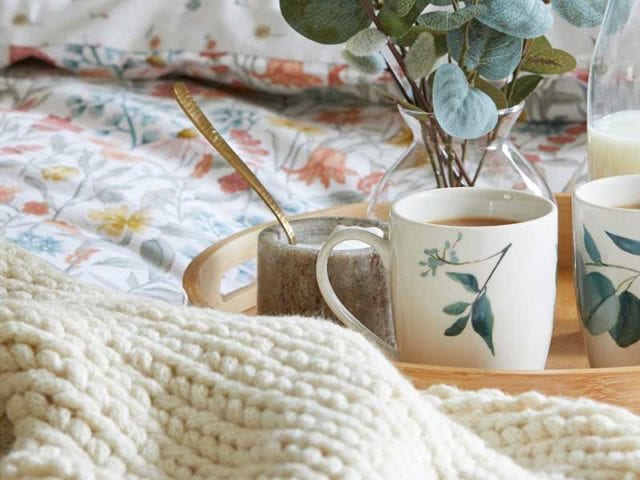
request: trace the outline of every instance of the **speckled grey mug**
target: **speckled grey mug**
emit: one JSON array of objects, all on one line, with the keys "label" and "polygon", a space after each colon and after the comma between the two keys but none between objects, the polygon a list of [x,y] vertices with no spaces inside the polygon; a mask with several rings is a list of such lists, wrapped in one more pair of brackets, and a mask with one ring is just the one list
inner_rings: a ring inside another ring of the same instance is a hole
[{"label": "speckled grey mug", "polygon": [[[320,246],[338,225],[350,227],[380,228],[388,239],[388,224],[376,220],[341,217],[321,217],[296,220],[292,222],[298,241],[298,245],[289,245],[286,237],[279,224],[267,228],[260,233],[258,242],[257,308],[260,315],[301,315],[328,318],[340,324],[325,302],[318,287],[316,277],[316,262]],[[387,342],[395,345],[395,334],[391,313],[388,273],[385,269],[378,254],[370,247],[334,251],[329,261],[328,272],[337,295],[348,308],[369,328]]]}]

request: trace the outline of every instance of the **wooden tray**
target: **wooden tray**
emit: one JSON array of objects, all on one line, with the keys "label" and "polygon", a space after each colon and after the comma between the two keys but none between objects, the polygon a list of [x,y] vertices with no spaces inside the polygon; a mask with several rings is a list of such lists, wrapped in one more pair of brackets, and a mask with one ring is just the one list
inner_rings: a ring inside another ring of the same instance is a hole
[{"label": "wooden tray", "polygon": [[[584,351],[582,335],[576,309],[572,271],[573,257],[571,223],[571,201],[569,195],[560,194],[556,197],[559,209],[559,252],[558,291],[553,338],[546,371],[502,371],[465,368],[454,368],[402,363],[397,364],[398,368],[413,381],[417,388],[424,388],[437,383],[451,384],[463,389],[497,388],[513,394],[534,390],[547,394],[574,397],[585,396],[596,400],[619,405],[640,414],[640,367],[630,367],[591,369]],[[272,224],[264,224],[238,233],[213,245],[194,258],[186,270],[183,279],[183,286],[192,304],[197,306],[229,311],[255,314],[256,285],[252,284],[227,295],[220,294],[220,286],[224,274],[232,268],[254,258],[257,253],[257,236],[264,227]],[[346,216],[359,217],[365,215],[365,204],[352,204],[311,213],[303,216]]]}]

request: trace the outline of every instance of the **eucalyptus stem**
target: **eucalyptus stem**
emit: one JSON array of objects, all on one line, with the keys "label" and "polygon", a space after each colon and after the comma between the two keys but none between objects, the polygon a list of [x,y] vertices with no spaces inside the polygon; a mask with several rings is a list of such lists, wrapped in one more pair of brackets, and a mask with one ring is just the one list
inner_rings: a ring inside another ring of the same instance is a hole
[{"label": "eucalyptus stem", "polygon": [[487,134],[487,146],[484,150],[481,158],[479,162],[472,181],[470,186],[474,186],[478,178],[481,171],[487,154],[488,148],[491,143],[495,138],[496,133],[499,127],[499,123],[491,133]]},{"label": "eucalyptus stem", "polygon": [[391,66],[385,59],[385,62],[387,66],[387,69],[390,73],[396,85],[400,91],[407,102],[411,104],[412,100],[401,81],[398,77],[396,73]]},{"label": "eucalyptus stem", "polygon": [[424,146],[429,158],[436,180],[438,188],[442,188],[446,186],[442,174],[441,168],[442,164],[440,159],[437,153],[437,147],[436,150],[436,155],[438,158],[434,158],[434,154],[432,151],[432,146],[428,139],[429,133],[425,124],[421,121],[421,128]]},{"label": "eucalyptus stem", "polygon": [[464,70],[465,69],[464,64],[468,50],[469,44],[469,27],[471,22],[470,21],[465,24],[464,28],[463,43],[461,50],[460,57],[458,61],[458,65]]},{"label": "eucalyptus stem", "polygon": [[517,79],[520,72],[522,63],[527,57],[532,44],[532,40],[526,39],[523,45],[523,52],[521,60],[514,71],[510,82],[506,84],[505,89],[505,96],[509,105],[511,104],[512,99],[514,92]]},{"label": "eucalyptus stem", "polygon": [[453,155],[452,142],[452,136],[448,136],[446,144],[446,148],[447,156],[449,160],[447,167],[448,165],[449,186],[453,186],[454,182],[454,178],[453,163],[451,160]]}]

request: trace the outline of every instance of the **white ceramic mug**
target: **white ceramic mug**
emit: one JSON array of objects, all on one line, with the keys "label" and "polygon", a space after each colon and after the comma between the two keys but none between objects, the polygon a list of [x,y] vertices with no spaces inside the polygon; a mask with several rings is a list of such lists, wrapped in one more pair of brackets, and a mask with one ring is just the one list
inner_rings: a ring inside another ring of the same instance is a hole
[{"label": "white ceramic mug", "polygon": [[640,365],[640,210],[617,207],[640,203],[640,175],[606,177],[581,185],[575,190],[573,198],[573,216],[576,292],[587,352],[591,367],[606,367]]},{"label": "white ceramic mug", "polygon": [[[544,369],[552,335],[556,288],[557,246],[557,210],[554,202],[519,191],[472,188],[452,188],[425,191],[405,197],[392,205],[390,213],[390,240],[385,240],[359,229],[345,229],[330,236],[319,253],[316,271],[320,289],[328,305],[344,324],[364,334],[396,359],[407,362],[440,365],[505,369]],[[327,262],[333,248],[345,240],[359,240],[373,245],[390,271],[393,315],[398,347],[396,351],[374,336],[344,306],[336,296],[327,276]],[[518,223],[493,226],[450,226],[426,222],[463,217],[490,217],[512,219]]]}]

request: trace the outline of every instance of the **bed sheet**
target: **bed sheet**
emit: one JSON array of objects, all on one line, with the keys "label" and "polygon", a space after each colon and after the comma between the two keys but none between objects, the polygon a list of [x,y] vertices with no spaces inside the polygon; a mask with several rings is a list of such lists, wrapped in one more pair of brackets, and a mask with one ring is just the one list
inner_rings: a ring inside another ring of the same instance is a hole
[{"label": "bed sheet", "polygon": [[[81,281],[178,303],[185,301],[181,285],[182,274],[191,259],[206,247],[240,230],[272,219],[268,211],[238,175],[200,138],[169,94],[174,80],[131,81],[70,76],[50,68],[17,66],[4,71],[0,79],[0,237],[24,247]],[[361,100],[333,91],[309,91],[297,96],[281,96],[190,82],[189,86],[205,112],[266,185],[290,215],[365,199],[388,166],[410,145],[410,135],[392,106],[366,104]],[[555,191],[562,190],[583,161],[585,137],[584,123],[521,124],[514,133],[514,140],[545,175]],[[226,281],[226,289],[248,282],[254,274],[252,265],[236,270]]]}]

